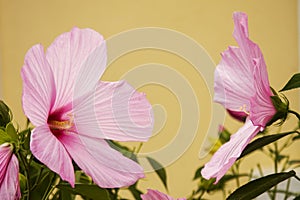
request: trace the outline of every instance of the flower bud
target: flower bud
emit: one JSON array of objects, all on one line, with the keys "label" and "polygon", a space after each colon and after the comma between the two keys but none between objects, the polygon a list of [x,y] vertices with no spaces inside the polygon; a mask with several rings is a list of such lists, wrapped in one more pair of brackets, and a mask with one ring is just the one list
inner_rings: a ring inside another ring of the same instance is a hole
[{"label": "flower bud", "polygon": [[267,125],[270,125],[278,120],[280,120],[279,124],[281,124],[286,120],[288,113],[289,107],[289,103],[288,99],[284,96],[282,96],[284,103],[278,95],[274,95],[276,96],[271,96],[271,98],[273,105],[275,108],[277,112],[276,113],[273,117],[268,123]]},{"label": "flower bud", "polygon": [[0,127],[6,127],[6,126],[11,120],[11,116],[9,107],[1,100],[0,101]]}]

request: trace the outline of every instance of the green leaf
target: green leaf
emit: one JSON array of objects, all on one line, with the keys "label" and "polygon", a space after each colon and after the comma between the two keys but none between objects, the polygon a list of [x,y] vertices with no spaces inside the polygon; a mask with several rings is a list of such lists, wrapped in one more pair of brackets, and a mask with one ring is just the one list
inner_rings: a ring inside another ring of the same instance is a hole
[{"label": "green leaf", "polygon": [[134,196],[135,200],[141,200],[141,194],[143,194],[140,190],[136,188],[136,184],[135,184],[133,185],[132,185],[128,188],[129,190],[132,194]]},{"label": "green leaf", "polygon": [[130,159],[136,161],[134,162],[138,162],[136,155],[127,147],[122,145],[117,142],[110,140],[106,140],[107,142],[110,146],[112,148],[118,151],[124,155],[126,157]]},{"label": "green leaf", "polygon": [[204,166],[202,166],[196,170],[193,180],[195,180],[202,177],[201,174],[201,170],[202,170]]},{"label": "green leaf", "polygon": [[292,200],[300,200],[300,195],[296,197]]},{"label": "green leaf", "polygon": [[1,100],[0,101],[0,125],[1,127],[5,127],[11,120],[12,119],[11,112],[8,106]]},{"label": "green leaf", "polygon": [[18,136],[17,132],[12,123],[8,123],[6,127],[6,131],[9,136],[15,141],[17,141],[18,140]]},{"label": "green leaf", "polygon": [[285,91],[292,89],[299,88],[300,86],[300,73],[296,73],[298,74],[294,74],[284,87],[280,90],[280,92]]},{"label": "green leaf", "polygon": [[159,177],[162,182],[167,190],[168,190],[167,183],[167,175],[165,170],[163,166],[158,162],[152,158],[150,157],[146,157],[152,167],[155,171],[156,173]]},{"label": "green leaf", "polygon": [[198,193],[203,191],[208,193],[214,191],[223,190],[225,186],[226,183],[234,179],[236,179],[240,177],[247,177],[250,175],[246,174],[240,174],[236,175],[226,174],[220,179],[218,183],[215,184],[216,179],[214,178],[207,180],[206,179],[202,177],[198,185],[198,189],[196,192]]},{"label": "green leaf", "polygon": [[295,175],[295,171],[291,170],[293,171],[287,172],[277,173],[266,176],[252,181],[242,186],[233,192],[227,199],[228,200],[249,200],[254,198],[267,191],[274,186],[283,181]]},{"label": "green leaf", "polygon": [[293,138],[293,141],[300,139],[300,135],[296,136]]},{"label": "green leaf", "polygon": [[10,143],[12,139],[4,130],[0,129],[0,145],[7,142]]},{"label": "green leaf", "polygon": [[60,199],[63,200],[73,200],[73,195],[67,191],[65,190],[60,190]]},{"label": "green leaf", "polygon": [[81,195],[84,197],[89,198],[94,200],[98,200],[101,196],[101,200],[110,200],[109,195],[106,189],[101,188],[96,185],[86,184],[75,184],[75,188],[72,188],[69,184],[63,183],[60,184],[56,186],[56,187],[61,190],[67,191],[70,193],[74,194]]},{"label": "green leaf", "polygon": [[291,165],[298,164],[300,163],[300,160],[290,160],[288,163]]},{"label": "green leaf", "polygon": [[247,145],[238,159],[239,159],[252,152],[265,146],[282,138],[288,135],[295,133],[300,133],[296,131],[292,131],[290,132],[282,133],[278,134],[270,135],[259,138]]}]

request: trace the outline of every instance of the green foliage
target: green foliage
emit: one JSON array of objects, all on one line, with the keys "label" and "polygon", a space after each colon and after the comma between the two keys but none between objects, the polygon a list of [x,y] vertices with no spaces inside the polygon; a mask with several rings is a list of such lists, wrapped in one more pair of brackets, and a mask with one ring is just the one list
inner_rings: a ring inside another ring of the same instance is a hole
[{"label": "green foliage", "polygon": [[7,134],[7,132],[1,129],[0,130],[0,145],[7,142],[11,142],[12,138]]},{"label": "green foliage", "polygon": [[297,131],[292,131],[290,132],[283,133],[277,134],[264,136],[260,138],[259,138],[252,142],[247,145],[238,159],[239,159],[245,156],[258,149],[260,149],[265,146],[274,142],[282,138],[291,134],[298,133],[299,135],[299,132]]},{"label": "green foliage", "polygon": [[162,165],[157,161],[150,157],[146,157],[152,167],[155,171],[156,173],[159,177],[162,182],[167,190],[168,190],[167,183],[167,175],[166,171]]},{"label": "green foliage", "polygon": [[12,116],[11,112],[9,108],[4,102],[5,101],[0,100],[0,127],[6,127],[7,124],[12,120]]},{"label": "green foliage", "polygon": [[298,88],[300,87],[300,73],[296,73],[298,74],[294,74],[286,84],[280,91],[281,93],[281,91],[285,91]]},{"label": "green foliage", "polygon": [[285,172],[272,174],[252,181],[246,184],[239,188],[230,195],[227,199],[228,200],[249,200],[254,198],[267,191],[281,182],[295,176],[295,172],[293,171],[289,171],[291,172]]},{"label": "green foliage", "polygon": [[13,141],[17,142],[18,138],[17,130],[15,128],[12,123],[8,123],[6,126],[6,130],[7,134],[11,137]]},{"label": "green foliage", "polygon": [[55,187],[63,191],[71,193],[75,195],[81,195],[84,199],[97,200],[110,200],[109,194],[108,194],[107,190],[99,187],[99,186],[92,184],[75,184],[75,186],[73,189],[69,184],[61,183]]}]

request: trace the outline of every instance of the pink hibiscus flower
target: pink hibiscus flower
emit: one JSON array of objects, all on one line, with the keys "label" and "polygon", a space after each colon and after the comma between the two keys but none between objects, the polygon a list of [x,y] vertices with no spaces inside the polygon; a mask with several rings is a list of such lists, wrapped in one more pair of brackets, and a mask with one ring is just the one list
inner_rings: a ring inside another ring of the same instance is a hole
[{"label": "pink hibiscus flower", "polygon": [[19,165],[17,157],[13,154],[13,148],[11,144],[7,143],[4,143],[0,145],[0,199],[5,200],[20,199],[21,195],[19,181]]},{"label": "pink hibiscus flower", "polygon": [[246,13],[236,12],[233,16],[235,26],[233,35],[238,43],[239,47],[229,47],[226,51],[222,53],[222,59],[215,71],[215,101],[222,104],[225,108],[240,117],[247,117],[244,126],[238,130],[235,134],[231,136],[230,141],[224,144],[213,156],[210,161],[206,164],[201,173],[205,179],[216,178],[216,183],[220,180],[240,155],[243,150],[256,134],[264,129],[268,122],[272,119],[276,112],[271,99],[272,94],[269,83],[266,67],[263,56],[259,47],[249,39],[248,30],[248,21]]},{"label": "pink hibiscus flower", "polygon": [[[142,200],[175,200],[175,199],[171,197],[168,195],[162,193],[156,190],[148,189],[146,194],[142,194],[141,196]],[[179,198],[177,200],[187,200],[184,198]]]},{"label": "pink hibiscus flower", "polygon": [[26,115],[35,127],[32,133],[30,147],[34,156],[59,175],[62,179],[67,181],[74,187],[75,178],[72,160],[88,175],[92,177],[93,181],[100,186],[107,188],[127,186],[133,184],[138,179],[144,177],[143,169],[135,162],[125,157],[120,153],[109,146],[105,139],[121,141],[145,141],[150,137],[153,125],[152,108],[144,94],[137,91],[124,81],[114,82],[104,82],[99,80],[106,67],[106,46],[102,36],[93,30],[73,28],[71,31],[58,36],[45,53],[43,46],[39,44],[34,46],[27,52],[22,70],[23,88],[23,109]]}]

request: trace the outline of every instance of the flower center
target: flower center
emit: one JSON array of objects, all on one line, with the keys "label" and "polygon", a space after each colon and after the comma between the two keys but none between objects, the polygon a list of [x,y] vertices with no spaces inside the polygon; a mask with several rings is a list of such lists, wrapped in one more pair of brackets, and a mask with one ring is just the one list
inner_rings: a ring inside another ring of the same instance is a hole
[{"label": "flower center", "polygon": [[240,110],[248,115],[250,115],[250,114],[247,110],[247,105],[245,104],[238,109]]},{"label": "flower center", "polygon": [[72,128],[74,124],[73,121],[73,115],[72,117],[69,113],[68,116],[71,117],[67,120],[57,120],[49,119],[48,121],[48,125],[51,130],[67,130]]}]

